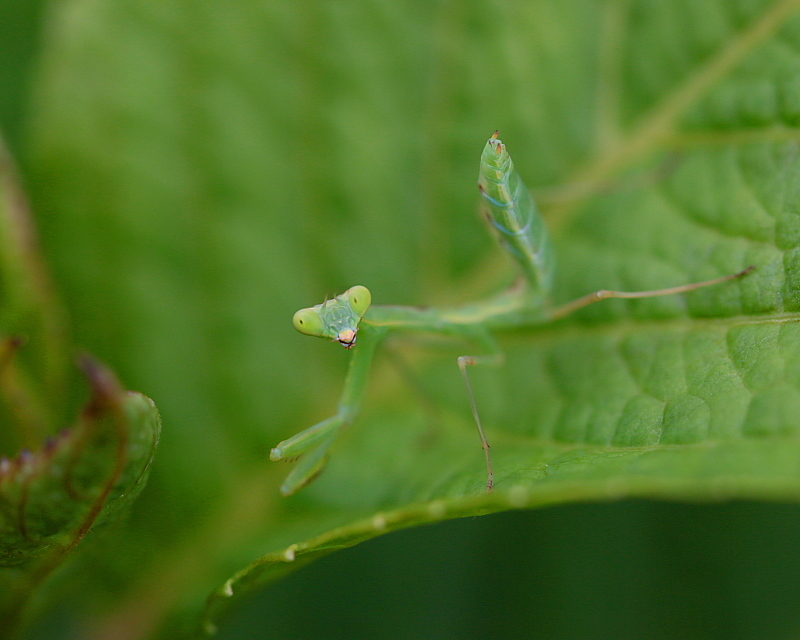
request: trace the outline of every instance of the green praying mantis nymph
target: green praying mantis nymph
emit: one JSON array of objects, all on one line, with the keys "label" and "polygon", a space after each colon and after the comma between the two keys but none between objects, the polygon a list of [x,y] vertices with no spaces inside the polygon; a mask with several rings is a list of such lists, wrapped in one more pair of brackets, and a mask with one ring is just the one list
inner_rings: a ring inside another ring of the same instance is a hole
[{"label": "green praying mantis nymph", "polygon": [[566,316],[585,306],[609,298],[644,298],[684,293],[745,277],[754,267],[720,278],[656,290],[631,292],[599,290],[560,306],[552,307],[548,302],[554,267],[553,250],[544,220],[538,212],[531,195],[517,173],[505,146],[495,132],[484,148],[480,162],[479,183],[482,211],[501,244],[517,262],[522,277],[514,286],[488,299],[456,308],[426,308],[391,306],[371,306],[371,292],[360,284],[321,304],[300,310],[294,316],[294,326],[299,332],[337,342],[353,352],[338,409],[335,415],[281,442],[270,453],[272,461],[302,457],[280,488],[283,495],[291,495],[316,478],[323,470],[332,446],[342,431],[357,417],[375,349],[392,330],[419,330],[463,338],[480,347],[484,355],[459,357],[457,361],[466,388],[468,400],[484,452],[487,470],[487,491],[493,490],[494,478],[490,448],[478,411],[467,370],[470,365],[500,363],[503,356],[492,333],[498,330],[546,323]]}]

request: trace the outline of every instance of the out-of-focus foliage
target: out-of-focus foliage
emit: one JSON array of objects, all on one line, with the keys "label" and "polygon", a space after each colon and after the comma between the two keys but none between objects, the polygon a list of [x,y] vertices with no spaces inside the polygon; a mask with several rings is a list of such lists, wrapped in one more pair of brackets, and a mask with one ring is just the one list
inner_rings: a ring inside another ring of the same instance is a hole
[{"label": "out-of-focus foliage", "polygon": [[119,509],[120,505],[135,498],[141,490],[157,443],[160,425],[154,405],[148,398],[134,393],[125,394],[115,384],[109,373],[95,364],[88,364],[88,369],[96,386],[94,397],[83,412],[74,429],[64,431],[57,437],[49,439],[40,451],[23,450],[15,459],[3,458],[0,464],[0,566],[15,566],[42,555],[46,551],[61,544],[71,544],[70,538],[89,514],[94,519]]},{"label": "out-of-focus foliage", "polygon": [[[265,3],[180,0],[75,0],[51,5],[21,156],[54,279],[70,313],[77,341],[111,365],[129,385],[156,399],[166,427],[152,482],[126,523],[112,532],[114,552],[97,545],[82,556],[82,568],[51,583],[53,603],[71,593],[69,619],[91,638],[173,637],[191,627],[206,595],[219,584],[203,632],[210,631],[230,597],[325,553],[394,528],[455,516],[589,498],[628,496],[797,498],[798,412],[798,131],[800,116],[800,3],[793,1],[675,0]],[[444,304],[473,299],[509,277],[510,270],[473,214],[479,150],[492,130],[500,128],[521,174],[536,192],[558,248],[557,302],[600,288],[645,289],[724,275],[754,263],[758,271],[743,282],[678,298],[598,305],[557,326],[504,337],[510,356],[506,368],[475,375],[497,462],[498,491],[482,495],[483,462],[453,360],[468,347],[410,337],[396,344],[374,373],[367,409],[319,481],[290,500],[278,499],[277,486],[287,467],[267,463],[268,447],[333,411],[348,354],[293,332],[291,313],[357,283],[370,286],[376,304]],[[233,572],[265,553],[264,561],[226,584]]]},{"label": "out-of-focus foliage", "polygon": [[69,356],[71,348],[64,315],[43,263],[27,200],[12,159],[0,142],[0,366],[0,441],[3,450],[16,452],[15,456],[0,455],[0,621],[0,637],[9,637],[19,628],[28,606],[48,577],[65,561],[93,527],[120,513],[143,489],[159,437],[160,420],[153,402],[140,394],[123,390],[111,371],[89,356],[80,358],[91,395],[69,427],[64,428],[71,404]]}]

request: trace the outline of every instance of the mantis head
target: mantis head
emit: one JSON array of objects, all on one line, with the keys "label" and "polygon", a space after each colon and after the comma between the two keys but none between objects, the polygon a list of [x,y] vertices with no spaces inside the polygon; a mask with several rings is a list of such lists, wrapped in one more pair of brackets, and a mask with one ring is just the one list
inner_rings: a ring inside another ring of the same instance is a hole
[{"label": "mantis head", "polygon": [[366,287],[359,285],[350,288],[343,293],[321,304],[299,310],[294,315],[293,322],[295,329],[304,334],[328,339],[342,344],[345,348],[350,349],[355,345],[359,322],[371,304],[371,293]]}]

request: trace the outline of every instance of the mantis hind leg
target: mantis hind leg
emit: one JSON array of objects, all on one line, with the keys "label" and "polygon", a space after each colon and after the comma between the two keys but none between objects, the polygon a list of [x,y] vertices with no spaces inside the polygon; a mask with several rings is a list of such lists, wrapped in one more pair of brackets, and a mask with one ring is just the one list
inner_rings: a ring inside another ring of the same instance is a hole
[{"label": "mantis hind leg", "polygon": [[584,307],[602,300],[614,298],[627,299],[635,299],[684,293],[742,278],[753,272],[755,267],[751,266],[742,271],[731,275],[695,283],[657,290],[630,292],[607,290],[599,290],[586,295],[553,309],[548,316],[548,320],[556,320],[567,316]]},{"label": "mantis hind leg", "polygon": [[465,385],[472,414],[478,429],[482,447],[484,451],[487,470],[487,480],[486,491],[492,491],[494,483],[494,475],[491,454],[491,448],[485,433],[477,407],[477,405],[467,369],[470,366],[482,364],[483,365],[498,366],[502,364],[504,360],[503,354],[494,346],[495,352],[489,355],[475,356],[460,356],[457,361]]}]

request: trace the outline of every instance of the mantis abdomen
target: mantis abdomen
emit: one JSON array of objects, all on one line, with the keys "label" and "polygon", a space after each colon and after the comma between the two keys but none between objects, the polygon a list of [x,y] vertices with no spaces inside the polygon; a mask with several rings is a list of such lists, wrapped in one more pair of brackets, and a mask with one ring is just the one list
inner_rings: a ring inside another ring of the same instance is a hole
[{"label": "mantis abdomen", "polygon": [[544,297],[550,290],[554,268],[554,252],[547,229],[530,193],[514,168],[514,164],[496,131],[484,148],[480,161],[479,187],[482,197],[482,212],[504,246],[519,264],[527,280],[532,294]]}]

